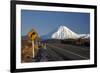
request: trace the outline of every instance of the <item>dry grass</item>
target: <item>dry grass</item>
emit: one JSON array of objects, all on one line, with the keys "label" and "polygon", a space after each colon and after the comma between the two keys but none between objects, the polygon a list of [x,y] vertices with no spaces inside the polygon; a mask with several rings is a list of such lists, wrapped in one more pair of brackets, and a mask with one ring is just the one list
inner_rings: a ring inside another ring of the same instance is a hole
[{"label": "dry grass", "polygon": [[32,50],[32,46],[31,41],[26,40],[22,40],[22,44],[21,53],[21,60],[22,64],[24,62],[30,62],[32,59],[33,54]]}]

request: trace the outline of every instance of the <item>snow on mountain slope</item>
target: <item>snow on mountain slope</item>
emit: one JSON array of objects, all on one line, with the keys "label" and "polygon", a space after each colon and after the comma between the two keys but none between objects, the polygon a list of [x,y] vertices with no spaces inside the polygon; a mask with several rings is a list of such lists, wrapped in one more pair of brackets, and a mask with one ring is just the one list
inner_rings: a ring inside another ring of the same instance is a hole
[{"label": "snow on mountain slope", "polygon": [[88,34],[78,34],[74,32],[65,26],[60,26],[56,32],[52,34],[51,38],[54,39],[73,39],[82,38],[83,39],[90,38],[90,35]]},{"label": "snow on mountain slope", "polygon": [[70,30],[70,29],[65,26],[60,26],[57,32],[53,33],[54,34],[50,37],[53,39],[74,39],[78,38],[78,34],[77,34],[74,32]]},{"label": "snow on mountain slope", "polygon": [[80,34],[79,33],[78,38],[84,38],[82,39],[90,38],[90,34]]}]

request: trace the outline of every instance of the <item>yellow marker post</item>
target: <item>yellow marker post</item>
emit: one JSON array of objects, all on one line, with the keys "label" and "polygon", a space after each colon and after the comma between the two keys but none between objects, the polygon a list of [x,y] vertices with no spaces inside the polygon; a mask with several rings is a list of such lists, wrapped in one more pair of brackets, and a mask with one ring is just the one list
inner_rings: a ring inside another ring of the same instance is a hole
[{"label": "yellow marker post", "polygon": [[28,36],[32,42],[33,54],[33,59],[35,56],[35,50],[34,45],[35,47],[34,42],[34,41],[38,35],[37,35],[36,31],[32,29],[28,34]]}]

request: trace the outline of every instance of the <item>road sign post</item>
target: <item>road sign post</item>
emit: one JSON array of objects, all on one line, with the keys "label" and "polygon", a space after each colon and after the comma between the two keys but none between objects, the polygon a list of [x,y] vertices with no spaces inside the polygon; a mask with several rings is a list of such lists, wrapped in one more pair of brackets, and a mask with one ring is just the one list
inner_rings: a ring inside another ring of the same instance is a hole
[{"label": "road sign post", "polygon": [[32,46],[33,54],[33,59],[35,56],[35,46],[34,48],[35,44],[34,43],[36,42],[34,42],[36,38],[38,35],[36,31],[32,29],[28,34],[28,36],[32,42]]},{"label": "road sign post", "polygon": [[35,47],[34,43],[34,39],[32,42],[32,46],[33,54],[33,59],[35,56],[35,50],[34,45]]}]

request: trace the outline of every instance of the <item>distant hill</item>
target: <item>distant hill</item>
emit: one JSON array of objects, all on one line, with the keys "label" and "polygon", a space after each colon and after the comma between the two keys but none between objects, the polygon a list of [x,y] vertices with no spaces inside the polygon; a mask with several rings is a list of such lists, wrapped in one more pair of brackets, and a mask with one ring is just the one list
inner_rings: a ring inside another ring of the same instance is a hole
[{"label": "distant hill", "polygon": [[51,37],[53,33],[57,31],[57,29],[55,29],[50,32],[40,37],[42,40],[51,39],[53,39]]},{"label": "distant hill", "polygon": [[23,35],[25,36],[21,36],[22,40],[28,40],[29,39],[27,35]]}]

